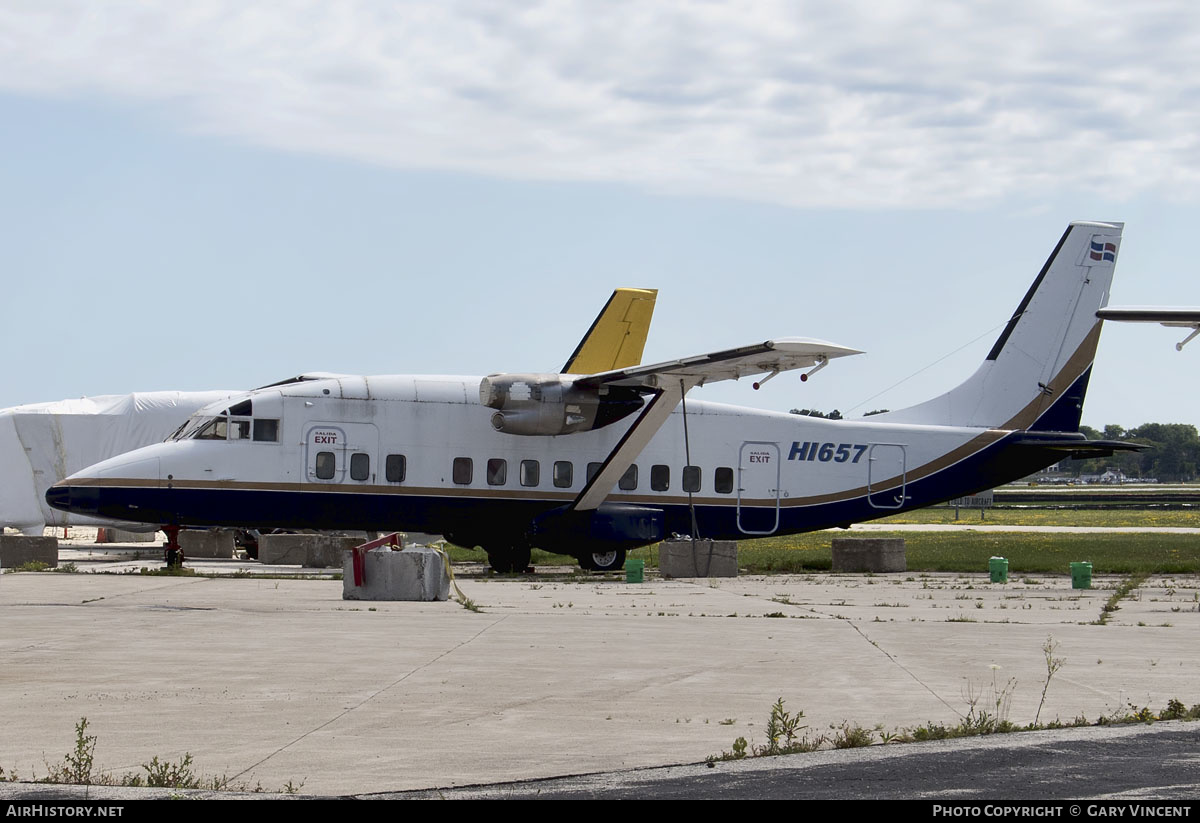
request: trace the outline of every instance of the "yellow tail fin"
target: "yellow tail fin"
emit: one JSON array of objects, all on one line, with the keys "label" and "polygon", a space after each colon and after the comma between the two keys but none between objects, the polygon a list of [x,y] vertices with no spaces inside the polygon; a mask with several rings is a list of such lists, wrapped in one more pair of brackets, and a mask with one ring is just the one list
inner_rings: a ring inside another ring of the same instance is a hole
[{"label": "yellow tail fin", "polygon": [[655,305],[657,290],[649,289],[620,288],[615,291],[561,371],[565,374],[592,374],[640,364]]}]

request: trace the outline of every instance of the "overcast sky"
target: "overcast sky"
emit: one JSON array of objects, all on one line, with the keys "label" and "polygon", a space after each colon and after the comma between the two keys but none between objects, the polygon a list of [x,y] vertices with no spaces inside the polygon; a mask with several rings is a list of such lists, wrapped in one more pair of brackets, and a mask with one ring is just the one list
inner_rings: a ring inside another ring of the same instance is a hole
[{"label": "overcast sky", "polygon": [[[0,0],[0,256],[5,286],[1,405],[137,390],[254,387],[301,371],[478,373],[558,369],[614,286],[660,289],[646,362],[787,335],[823,337],[869,353],[834,365],[805,385],[783,376],[757,394],[745,386],[713,387],[694,396],[778,408],[895,409],[949,388],[977,366],[1071,218],[1127,222],[1112,303],[1200,305],[1195,253],[1200,164],[1200,8],[1188,2],[633,2],[41,3]],[[1084,415],[1086,423],[1197,422],[1199,342],[1176,354],[1177,329],[1108,325]]]}]

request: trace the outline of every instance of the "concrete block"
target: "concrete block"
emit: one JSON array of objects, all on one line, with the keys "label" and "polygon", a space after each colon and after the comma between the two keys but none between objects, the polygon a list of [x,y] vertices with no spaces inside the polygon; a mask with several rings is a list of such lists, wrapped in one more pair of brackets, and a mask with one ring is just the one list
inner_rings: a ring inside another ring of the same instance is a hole
[{"label": "concrete block", "polygon": [[874,573],[903,572],[907,570],[905,543],[903,538],[834,537],[832,541],[832,572],[870,572]]},{"label": "concrete block", "polygon": [[228,559],[233,557],[235,545],[233,532],[226,530],[182,530],[177,537],[185,558],[223,558]]},{"label": "concrete block", "polygon": [[364,557],[364,581],[361,587],[355,585],[352,551],[344,552],[343,581],[343,600],[421,601],[448,600],[450,581],[443,553],[419,546],[396,552],[387,546],[367,551]]},{"label": "concrete block", "polygon": [[335,536],[315,534],[262,534],[259,539],[258,559],[260,563],[271,565],[299,565],[310,568],[336,568],[341,566],[343,561],[342,555],[344,551],[366,542],[365,538]]},{"label": "concrete block", "polygon": [[103,527],[98,529],[96,543],[101,544],[151,543],[158,542],[158,533],[153,531],[145,532],[133,532],[110,527]]},{"label": "concrete block", "polygon": [[738,577],[737,545],[737,541],[717,541],[701,539],[673,539],[659,543],[659,570],[662,577],[679,578],[716,577]]},{"label": "concrete block", "polygon": [[46,536],[0,535],[0,568],[11,569],[29,562],[42,562],[51,567],[58,567],[58,537]]}]

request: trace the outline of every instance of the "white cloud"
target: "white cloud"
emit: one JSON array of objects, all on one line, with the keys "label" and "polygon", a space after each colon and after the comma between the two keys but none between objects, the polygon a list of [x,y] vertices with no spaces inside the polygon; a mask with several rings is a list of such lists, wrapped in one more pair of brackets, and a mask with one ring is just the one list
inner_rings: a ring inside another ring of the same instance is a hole
[{"label": "white cloud", "polygon": [[1016,194],[1031,200],[1068,190],[1142,192],[1193,200],[1200,180],[1200,20],[1189,2],[794,3],[784,2],[512,2],[374,3],[110,2],[8,4],[0,10],[0,87],[27,94],[86,94],[149,101],[173,114],[183,127],[282,149],[336,155],[398,168],[454,169],[522,179],[619,181],[668,192],[724,195],[796,205],[833,207],[956,206],[983,204]]}]

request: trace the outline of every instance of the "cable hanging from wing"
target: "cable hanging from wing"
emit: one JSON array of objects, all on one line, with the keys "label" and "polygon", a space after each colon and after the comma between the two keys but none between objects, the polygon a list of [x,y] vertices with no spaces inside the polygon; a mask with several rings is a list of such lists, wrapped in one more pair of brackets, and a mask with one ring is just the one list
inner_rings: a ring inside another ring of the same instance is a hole
[{"label": "cable hanging from wing", "polygon": [[895,383],[847,409],[847,413],[859,408],[903,384],[920,374],[970,346],[1004,326],[1010,321],[1006,321],[986,331],[955,349],[945,354]]}]

